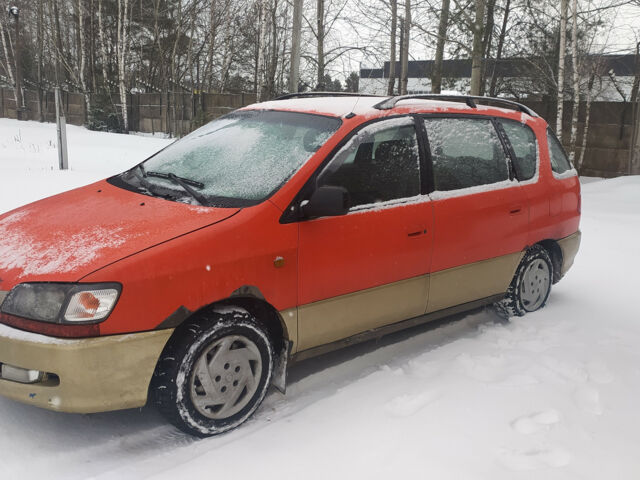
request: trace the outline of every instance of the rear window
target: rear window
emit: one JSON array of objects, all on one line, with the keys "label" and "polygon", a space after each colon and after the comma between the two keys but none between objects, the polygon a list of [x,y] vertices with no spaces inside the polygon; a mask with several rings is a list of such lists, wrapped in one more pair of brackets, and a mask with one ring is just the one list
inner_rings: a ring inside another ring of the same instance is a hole
[{"label": "rear window", "polygon": [[548,129],[547,132],[547,140],[549,147],[549,153],[552,171],[556,173],[561,174],[573,168],[572,167],[566,155],[562,146],[554,134]]},{"label": "rear window", "polygon": [[500,182],[509,179],[509,170],[507,158],[504,149],[491,120],[487,119],[457,118],[425,118],[424,122],[427,130],[433,166],[435,190],[440,191],[447,191]]}]

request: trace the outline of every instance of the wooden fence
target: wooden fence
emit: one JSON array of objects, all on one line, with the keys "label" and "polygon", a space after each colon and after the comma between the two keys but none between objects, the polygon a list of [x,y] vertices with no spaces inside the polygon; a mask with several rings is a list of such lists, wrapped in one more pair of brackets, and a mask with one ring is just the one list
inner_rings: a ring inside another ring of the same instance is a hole
[{"label": "wooden fence", "polygon": [[[146,93],[129,95],[128,106],[130,130],[152,133],[161,132],[177,136],[183,135],[206,122],[238,108],[255,102],[256,96],[252,93],[230,94]],[[593,102],[586,150],[581,175],[612,177],[629,173],[629,152],[632,134],[632,120],[633,104],[626,102]],[[24,119],[55,122],[55,108],[53,92],[44,92],[41,104],[36,91],[25,90],[25,102],[26,110],[23,114]],[[83,94],[63,92],[62,97],[63,107],[67,117],[67,122],[76,125],[87,124],[88,118]],[[1,88],[0,93],[0,117],[16,118],[15,102],[12,88]],[[555,119],[555,102],[527,102],[528,106],[547,119]],[[563,128],[563,142],[567,149],[570,137],[571,102],[565,102]],[[585,103],[580,103],[577,145],[581,146],[585,112]],[[111,94],[111,111],[117,111],[119,98],[117,94]],[[581,154],[578,147],[576,158]],[[42,103],[42,116],[39,110]]]},{"label": "wooden fence", "polygon": [[[225,114],[233,110],[256,102],[256,95],[252,93],[228,94],[217,94],[203,93],[199,94],[179,93],[142,93],[140,94],[128,94],[128,106],[129,130],[151,133],[161,132],[177,136],[181,136],[212,119]],[[23,119],[50,122],[55,122],[55,105],[53,92],[42,92],[42,102],[38,102],[38,91],[24,90],[25,108],[22,114]],[[88,123],[89,117],[85,104],[84,94],[78,93],[62,92],[62,102],[67,122],[74,125],[84,125]],[[9,118],[16,118],[16,105],[12,88],[0,88],[0,117]],[[121,108],[118,95],[114,93],[100,98],[107,112],[120,112]],[[94,106],[98,99],[97,95],[90,95],[91,102]]]}]

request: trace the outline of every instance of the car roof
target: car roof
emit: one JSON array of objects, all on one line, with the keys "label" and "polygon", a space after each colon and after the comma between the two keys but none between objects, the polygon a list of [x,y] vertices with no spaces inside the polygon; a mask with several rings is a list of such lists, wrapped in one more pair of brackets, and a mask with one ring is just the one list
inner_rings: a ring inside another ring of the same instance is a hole
[{"label": "car roof", "polygon": [[338,96],[317,96],[279,99],[253,104],[243,109],[274,110],[319,114],[338,117],[343,117],[349,114],[362,115],[373,118],[394,114],[419,113],[454,113],[463,114],[467,113],[495,115],[523,120],[531,117],[525,113],[512,109],[477,104],[474,108],[464,102],[465,96],[460,96],[460,101],[445,98],[441,99],[401,98],[390,108],[380,109],[374,106],[393,97],[384,96],[346,95],[342,94]]}]

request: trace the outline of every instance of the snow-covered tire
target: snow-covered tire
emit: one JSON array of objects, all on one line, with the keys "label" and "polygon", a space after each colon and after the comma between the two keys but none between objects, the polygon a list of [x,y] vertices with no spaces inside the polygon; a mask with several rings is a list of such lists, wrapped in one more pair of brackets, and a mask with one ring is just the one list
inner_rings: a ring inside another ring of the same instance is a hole
[{"label": "snow-covered tire", "polygon": [[274,355],[271,341],[259,323],[245,309],[227,309],[223,313],[212,311],[182,325],[165,348],[156,368],[151,385],[151,395],[162,414],[172,423],[185,432],[202,437],[220,434],[239,426],[253,414],[262,402],[270,384],[274,363]]},{"label": "snow-covered tire", "polygon": [[546,249],[540,245],[534,245],[527,250],[519,265],[503,300],[494,304],[497,313],[504,318],[515,316],[522,316],[529,312],[536,311],[544,306],[550,293],[553,276],[553,263]]}]

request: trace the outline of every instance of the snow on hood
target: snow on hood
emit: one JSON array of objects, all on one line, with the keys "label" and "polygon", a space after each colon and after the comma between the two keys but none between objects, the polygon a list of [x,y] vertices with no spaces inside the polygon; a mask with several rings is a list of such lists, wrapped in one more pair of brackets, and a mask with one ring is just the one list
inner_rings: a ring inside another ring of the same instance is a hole
[{"label": "snow on hood", "polygon": [[0,290],[8,290],[18,283],[26,281],[77,281],[88,274],[106,265],[145,249],[192,231],[223,220],[236,213],[239,209],[210,208],[198,207],[142,195],[122,189],[103,181],[45,199],[17,209],[0,216]]}]

